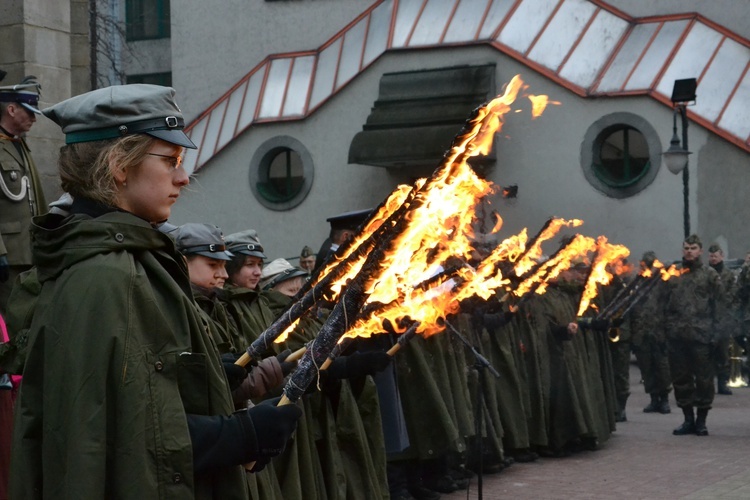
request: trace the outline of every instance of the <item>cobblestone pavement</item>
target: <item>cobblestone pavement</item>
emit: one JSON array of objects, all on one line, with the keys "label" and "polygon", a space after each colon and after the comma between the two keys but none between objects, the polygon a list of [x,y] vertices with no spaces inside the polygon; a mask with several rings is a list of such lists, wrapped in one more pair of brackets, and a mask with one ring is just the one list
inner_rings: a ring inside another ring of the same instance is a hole
[{"label": "cobblestone pavement", "polygon": [[[531,463],[517,463],[498,474],[483,476],[482,498],[487,499],[685,499],[750,499],[750,388],[736,388],[733,395],[716,395],[713,408],[708,415],[707,424],[710,435],[706,437],[690,436],[673,436],[671,430],[682,422],[682,413],[670,393],[671,415],[648,414],[641,412],[649,400],[640,383],[640,372],[633,363],[630,370],[631,392],[626,409],[628,422],[617,424],[617,431],[598,451],[579,453],[566,458],[541,458]],[[442,500],[478,499],[477,479],[473,478],[469,489],[442,496]]]}]

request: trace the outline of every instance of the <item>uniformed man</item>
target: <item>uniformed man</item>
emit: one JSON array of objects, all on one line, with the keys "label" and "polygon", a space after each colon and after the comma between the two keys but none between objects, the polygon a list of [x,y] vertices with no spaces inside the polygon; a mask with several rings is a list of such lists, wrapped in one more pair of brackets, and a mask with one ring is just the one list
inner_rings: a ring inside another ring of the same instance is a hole
[{"label": "uniformed man", "polygon": [[299,267],[305,270],[310,274],[312,273],[315,268],[316,256],[312,249],[308,246],[304,246],[300,254],[299,263]]},{"label": "uniformed man", "polygon": [[46,203],[35,164],[24,137],[36,121],[36,115],[40,113],[38,104],[41,87],[35,76],[27,76],[22,82],[16,85],[0,87],[0,313],[6,313],[6,305],[12,285],[17,275],[31,267],[31,248],[29,230],[32,217],[46,212]]},{"label": "uniformed man", "polygon": [[715,370],[713,360],[714,349],[713,340],[717,317],[716,312],[723,307],[723,291],[718,273],[710,267],[701,264],[702,244],[697,235],[690,235],[683,243],[682,275],[669,279],[662,288],[658,303],[662,305],[663,323],[667,340],[670,369],[676,402],[684,413],[684,422],[672,432],[676,435],[695,434],[701,436],[707,435],[706,418],[714,398],[714,381]]},{"label": "uniformed man", "polygon": [[[650,402],[642,411],[646,413],[670,414],[671,410],[669,403],[669,393],[671,389],[671,380],[668,361],[666,340],[663,334],[663,328],[658,327],[663,319],[659,315],[660,310],[658,300],[660,287],[665,286],[662,282],[657,282],[656,289],[651,291],[631,312],[632,340],[633,348],[643,381],[644,389],[650,396]],[[648,251],[643,254],[640,263],[641,271],[650,270],[655,273],[654,264],[657,258],[653,251]]]},{"label": "uniformed man", "polygon": [[358,228],[368,217],[373,209],[364,209],[345,213],[327,218],[331,228],[329,236],[321,246],[317,254],[315,262],[315,270],[320,267],[329,255],[333,254],[339,247],[349,241],[356,233]]},{"label": "uniformed man", "polygon": [[730,361],[730,348],[732,337],[736,335],[736,331],[738,327],[733,306],[735,301],[737,282],[734,274],[724,263],[724,253],[720,245],[714,243],[709,248],[708,263],[719,274],[726,302],[731,308],[721,311],[717,318],[719,322],[714,334],[715,349],[715,360],[717,383],[717,392],[722,395],[733,395],[728,385],[731,370]]}]

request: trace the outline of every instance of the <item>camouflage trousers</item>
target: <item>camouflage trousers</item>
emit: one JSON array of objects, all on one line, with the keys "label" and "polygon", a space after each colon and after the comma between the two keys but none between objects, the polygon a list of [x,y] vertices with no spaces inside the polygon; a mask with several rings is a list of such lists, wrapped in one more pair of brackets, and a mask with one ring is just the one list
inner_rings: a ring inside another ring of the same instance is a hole
[{"label": "camouflage trousers", "polygon": [[715,395],[714,383],[715,369],[714,359],[715,345],[683,340],[669,339],[667,343],[668,347],[670,371],[677,405],[682,408],[691,407],[710,409]]},{"label": "camouflage trousers", "polygon": [[667,350],[667,346],[665,341],[658,341],[653,335],[644,335],[642,342],[633,348],[643,380],[645,392],[649,394],[663,395],[668,393],[671,388],[671,380],[669,366],[669,360]]}]

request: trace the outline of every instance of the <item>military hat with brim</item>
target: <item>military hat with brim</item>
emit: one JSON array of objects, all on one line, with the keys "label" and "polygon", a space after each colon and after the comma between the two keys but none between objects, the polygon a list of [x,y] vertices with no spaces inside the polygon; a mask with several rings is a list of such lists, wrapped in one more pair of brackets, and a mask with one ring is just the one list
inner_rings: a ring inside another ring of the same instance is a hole
[{"label": "military hat with brim", "polygon": [[263,268],[261,279],[259,286],[264,290],[269,290],[281,283],[290,279],[300,276],[308,277],[308,272],[298,267],[292,266],[286,259],[280,258],[273,261]]},{"label": "military hat with brim", "polygon": [[256,231],[252,229],[230,234],[225,239],[228,250],[234,254],[240,254],[265,259],[267,258],[263,252],[264,250],[260,242]]},{"label": "military hat with brim", "polygon": [[4,86],[0,87],[0,102],[4,102],[8,103],[13,102],[19,104],[29,111],[36,114],[42,114],[38,107],[39,95],[41,86],[34,76],[25,77],[22,83],[10,86]]},{"label": "military hat with brim", "polygon": [[176,229],[175,243],[178,251],[184,255],[199,255],[219,260],[231,260],[233,254],[227,251],[221,230],[216,226],[211,224],[197,223],[187,223]]},{"label": "military hat with brim", "polygon": [[360,210],[343,213],[326,219],[332,229],[341,229],[356,230],[369,216],[372,212],[372,209],[363,209],[365,210]]},{"label": "military hat with brim", "polygon": [[41,112],[59,125],[66,136],[66,144],[95,141],[116,138],[131,134],[145,134],[182,147],[196,149],[195,145],[183,131],[184,127],[183,115],[174,100],[175,90],[169,87],[146,84],[114,85],[69,98]]}]

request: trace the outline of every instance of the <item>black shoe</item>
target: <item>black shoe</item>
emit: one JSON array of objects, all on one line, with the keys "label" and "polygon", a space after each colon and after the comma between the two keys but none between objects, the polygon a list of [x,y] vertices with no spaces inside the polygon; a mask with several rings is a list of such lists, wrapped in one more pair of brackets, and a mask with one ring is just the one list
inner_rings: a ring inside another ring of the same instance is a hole
[{"label": "black shoe", "polygon": [[414,496],[412,496],[408,490],[404,489],[399,490],[391,493],[390,496],[391,500],[416,500]]},{"label": "black shoe", "polygon": [[460,488],[456,483],[451,477],[446,475],[428,480],[423,481],[425,487],[431,490],[441,493],[452,493],[458,490]]},{"label": "black shoe", "polygon": [[730,389],[726,383],[722,384],[720,384],[718,388],[718,394],[723,395],[732,395],[733,391]]},{"label": "black shoe", "polygon": [[708,431],[706,425],[706,420],[708,412],[708,409],[703,408],[697,410],[697,417],[695,420],[695,425],[694,429],[696,435],[701,436],[708,436]]},{"label": "black shoe", "polygon": [[696,421],[696,423],[694,427],[694,433],[698,436],[706,436],[709,434],[707,428],[705,424],[705,422]]},{"label": "black shoe", "polygon": [[680,426],[673,430],[673,435],[686,435],[695,433],[695,415],[693,411],[693,406],[688,407],[681,407],[684,415],[684,422]]},{"label": "black shoe", "polygon": [[660,397],[656,394],[651,394],[651,400],[649,404],[645,407],[643,408],[643,412],[646,413],[650,413],[656,412],[660,411],[658,410],[660,402]]},{"label": "black shoe", "polygon": [[669,414],[671,413],[671,409],[668,400],[668,396],[662,396],[664,397],[660,397],[658,405],[656,409],[657,412],[661,414]]},{"label": "black shoe", "polygon": [[696,429],[694,421],[686,421],[678,427],[673,430],[673,435],[686,435],[695,434]]},{"label": "black shoe", "polygon": [[439,493],[420,485],[421,486],[417,486],[409,487],[408,491],[414,499],[419,500],[439,500],[441,496]]}]

